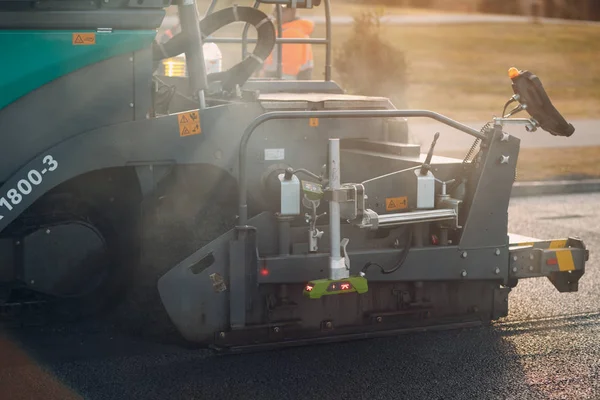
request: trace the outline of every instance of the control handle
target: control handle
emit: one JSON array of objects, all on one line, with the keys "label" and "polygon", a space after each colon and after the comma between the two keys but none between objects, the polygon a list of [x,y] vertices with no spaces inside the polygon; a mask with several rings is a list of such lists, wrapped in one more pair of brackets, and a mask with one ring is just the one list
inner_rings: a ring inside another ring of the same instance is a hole
[{"label": "control handle", "polygon": [[438,139],[440,135],[438,131],[435,134],[429,150],[426,157],[425,161],[422,166],[420,170],[420,174],[424,176],[425,175],[430,171],[431,167],[431,161],[433,154],[434,149]]}]

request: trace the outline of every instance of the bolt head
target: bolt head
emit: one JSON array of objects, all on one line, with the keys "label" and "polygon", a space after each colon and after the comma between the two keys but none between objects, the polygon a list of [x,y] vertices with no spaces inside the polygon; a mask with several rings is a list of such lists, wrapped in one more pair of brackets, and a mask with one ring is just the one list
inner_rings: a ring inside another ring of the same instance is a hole
[{"label": "bolt head", "polygon": [[512,270],[513,273],[516,273],[517,271],[517,267],[513,267]]},{"label": "bolt head", "polygon": [[376,320],[378,323],[382,322],[382,317],[377,317]]},{"label": "bolt head", "polygon": [[224,338],[225,336],[225,332],[220,332],[219,336],[221,337],[219,338]]},{"label": "bolt head", "polygon": [[467,271],[466,270],[462,270],[461,272],[461,276],[464,277],[468,276],[467,275]]},{"label": "bolt head", "polygon": [[515,255],[514,257],[513,255],[513,261],[515,261],[515,263],[518,259],[519,258]]},{"label": "bolt head", "polygon": [[498,268],[495,269],[495,274],[499,274],[500,273],[500,269]]},{"label": "bolt head", "polygon": [[498,256],[502,253],[501,252],[500,249],[496,249],[495,251],[495,255]]},{"label": "bolt head", "polygon": [[500,159],[500,163],[503,164],[508,164],[509,160],[510,157],[508,156],[502,155]]},{"label": "bolt head", "polygon": [[503,132],[502,135],[501,141],[504,142],[508,141],[509,140],[509,136],[511,136],[507,133]]},{"label": "bolt head", "polygon": [[47,229],[45,233],[48,234],[52,233],[51,232],[50,229]]},{"label": "bolt head", "polygon": [[32,285],[36,284],[35,283],[35,280],[31,280],[30,283]]},{"label": "bolt head", "polygon": [[280,332],[280,328],[278,327],[274,327],[273,330],[275,333],[279,333]]},{"label": "bolt head", "polygon": [[533,271],[534,269],[534,267],[533,266],[529,266],[529,271]]},{"label": "bolt head", "polygon": [[529,258],[531,259],[529,260],[534,260],[534,258],[535,258],[533,254],[530,254]]},{"label": "bolt head", "polygon": [[466,251],[463,251],[461,255],[461,258],[467,258],[467,254],[468,255]]},{"label": "bolt head", "polygon": [[332,327],[332,323],[330,322],[326,322],[326,324],[325,324],[327,328],[331,328]]}]

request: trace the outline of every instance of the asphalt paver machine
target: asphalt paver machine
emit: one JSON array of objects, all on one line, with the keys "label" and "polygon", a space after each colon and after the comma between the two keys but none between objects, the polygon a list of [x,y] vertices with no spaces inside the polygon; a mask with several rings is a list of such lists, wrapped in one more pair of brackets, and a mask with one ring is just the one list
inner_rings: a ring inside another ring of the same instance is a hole
[{"label": "asphalt paver machine", "polygon": [[[543,240],[512,235],[507,232],[508,207],[519,151],[519,139],[502,131],[503,124],[516,123],[529,130],[542,129],[554,135],[570,136],[575,130],[554,108],[537,76],[530,72],[510,69],[513,93],[501,117],[492,119],[480,132],[430,110],[397,110],[388,99],[346,94],[331,78],[331,33],[329,0],[263,0],[250,7],[235,6],[216,10],[215,0],[202,20],[193,1],[181,0],[177,5],[182,31],[164,44],[155,40],[157,29],[163,21],[169,0],[5,1],[0,2],[0,43],[4,56],[0,68],[0,127],[3,155],[0,161],[0,306],[33,304],[42,297],[73,313],[90,314],[106,306],[127,283],[139,257],[140,207],[154,195],[171,166],[202,166],[198,186],[205,175],[215,172],[236,182],[237,217],[229,230],[167,270],[157,281],[158,294],[171,321],[186,340],[218,348],[241,349],[371,337],[417,329],[463,326],[491,321],[507,315],[509,293],[521,278],[547,277],[560,292],[576,292],[589,254],[580,238]],[[303,40],[282,38],[274,23],[258,8],[262,4],[303,8],[324,7],[327,24],[327,38],[305,40],[328,47],[324,81],[289,81],[253,78],[275,46]],[[435,156],[436,135],[426,152],[408,141],[408,118],[431,118],[472,136],[475,142],[464,160]],[[236,22],[247,24],[242,39],[245,59],[228,69],[207,75],[201,48],[218,29]],[[185,53],[186,76],[155,76],[161,61]],[[248,26],[256,28],[256,39],[247,38]],[[526,118],[512,118],[523,109],[530,115]],[[506,114],[510,102],[517,106]]]}]

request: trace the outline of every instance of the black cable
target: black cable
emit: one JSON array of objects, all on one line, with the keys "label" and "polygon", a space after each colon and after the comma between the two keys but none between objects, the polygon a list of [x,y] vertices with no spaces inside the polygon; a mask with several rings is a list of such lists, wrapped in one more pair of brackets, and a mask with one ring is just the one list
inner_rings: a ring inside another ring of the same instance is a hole
[{"label": "black cable", "polygon": [[506,114],[506,110],[510,104],[514,102],[515,101],[514,98],[512,98],[506,102],[503,109],[501,117],[504,118]]},{"label": "black cable", "polygon": [[413,235],[413,230],[411,226],[408,231],[407,239],[401,255],[400,259],[397,263],[393,268],[389,270],[385,270],[380,264],[371,262],[367,262],[360,272],[366,273],[369,267],[374,266],[379,267],[382,274],[390,274],[396,272],[405,262],[409,252],[412,241]]}]

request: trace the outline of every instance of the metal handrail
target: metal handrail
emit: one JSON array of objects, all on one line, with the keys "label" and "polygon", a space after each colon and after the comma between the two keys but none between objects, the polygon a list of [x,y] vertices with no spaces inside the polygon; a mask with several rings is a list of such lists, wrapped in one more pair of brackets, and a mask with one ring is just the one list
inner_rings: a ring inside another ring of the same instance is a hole
[{"label": "metal handrail", "polygon": [[247,211],[247,175],[246,171],[247,147],[250,138],[257,127],[270,120],[278,119],[331,118],[402,118],[421,117],[430,118],[480,139],[486,139],[485,135],[470,127],[438,113],[426,110],[339,110],[335,111],[275,111],[262,114],[257,117],[249,124],[245,130],[240,143],[239,154],[239,175],[238,190],[239,202],[238,206],[239,220],[238,226],[245,226],[248,218]]},{"label": "metal handrail", "polygon": [[[331,81],[332,67],[332,54],[331,50],[332,38],[331,15],[330,0],[324,0],[326,34],[326,38],[290,39],[285,39],[281,37],[282,33],[281,14],[281,5],[276,5],[277,9],[277,36],[276,40],[277,48],[277,75],[278,79],[282,79],[283,75],[282,70],[282,44],[286,43],[293,44],[317,44],[326,46],[325,75],[325,81]],[[229,44],[238,43],[242,43],[242,58],[247,58],[247,43],[256,43],[256,39],[249,39],[247,37],[250,25],[246,23],[243,30],[241,39],[233,38],[216,38],[208,37],[204,39],[204,42],[221,43]],[[206,13],[205,17],[214,11],[218,0],[212,0]],[[261,4],[260,0],[255,0],[252,8],[257,8]]]}]

